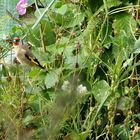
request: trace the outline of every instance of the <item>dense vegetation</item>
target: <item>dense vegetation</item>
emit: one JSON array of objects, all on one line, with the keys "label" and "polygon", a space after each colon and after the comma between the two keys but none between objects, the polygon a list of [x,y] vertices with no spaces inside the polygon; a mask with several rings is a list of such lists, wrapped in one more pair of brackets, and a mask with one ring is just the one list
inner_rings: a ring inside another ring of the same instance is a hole
[{"label": "dense vegetation", "polygon": [[[39,1],[29,0],[26,14],[20,16],[16,12],[16,4],[19,0],[13,0],[9,1],[13,9],[7,8],[10,11],[5,12],[6,16],[1,16],[1,35],[5,31],[8,39],[0,39],[0,59],[1,57],[0,79],[0,139],[34,140],[36,139],[41,140],[99,140],[139,140],[140,138],[140,77],[140,54],[140,41],[139,37],[140,33],[140,0],[60,0],[52,1],[53,3],[49,8],[47,7],[51,2],[51,0],[43,0]],[[21,37],[24,42],[30,42],[32,45],[31,49],[42,65],[48,67],[48,72],[35,67],[31,67],[23,64],[19,64],[14,61],[14,51],[9,38],[16,34]],[[11,26],[7,29],[6,19],[11,21]]]}]

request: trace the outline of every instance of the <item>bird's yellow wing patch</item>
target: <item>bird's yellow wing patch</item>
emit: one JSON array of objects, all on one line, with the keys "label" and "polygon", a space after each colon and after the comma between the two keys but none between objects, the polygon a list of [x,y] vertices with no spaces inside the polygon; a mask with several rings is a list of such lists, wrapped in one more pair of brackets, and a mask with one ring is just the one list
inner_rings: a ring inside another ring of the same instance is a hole
[{"label": "bird's yellow wing patch", "polygon": [[37,65],[39,65],[38,61],[36,61],[37,59],[35,57],[35,59],[29,56],[29,58],[31,61],[32,62],[36,64]]}]

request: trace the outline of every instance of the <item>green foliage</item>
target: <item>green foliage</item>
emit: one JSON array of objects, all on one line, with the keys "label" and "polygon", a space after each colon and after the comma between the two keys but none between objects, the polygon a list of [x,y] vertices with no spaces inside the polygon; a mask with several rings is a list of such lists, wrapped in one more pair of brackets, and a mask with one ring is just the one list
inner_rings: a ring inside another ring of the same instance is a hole
[{"label": "green foliage", "polygon": [[[139,32],[140,20],[139,1],[137,0],[82,0],[61,0],[54,1],[52,5],[48,8],[50,0],[40,0],[45,7],[38,7],[36,1],[30,0],[27,9],[27,13],[22,16],[18,16],[15,8],[17,1],[9,1],[10,7],[3,6],[1,9],[0,29],[1,33],[0,38],[5,34],[9,35],[5,40],[1,39],[0,42],[0,121],[0,139],[29,139],[70,140],[118,139],[123,140],[133,139],[137,140],[140,139],[140,128],[139,124],[140,120],[140,78],[140,70],[139,51],[140,41]],[[24,43],[30,42],[32,51],[42,65],[46,67],[45,70],[23,64],[18,64],[14,58],[14,51],[11,47],[11,36],[19,35],[22,39]],[[4,10],[8,8],[12,16],[8,16]],[[11,22],[6,22],[6,16]],[[0,1],[0,5],[4,4]]]},{"label": "green foliage", "polygon": [[100,105],[102,101],[103,102],[104,102],[110,94],[109,91],[110,93],[110,87],[107,82],[103,80],[104,81],[100,81],[93,86],[93,89],[94,93],[93,93],[96,100]]},{"label": "green foliage", "polygon": [[45,80],[46,88],[50,88],[54,86],[58,81],[59,83],[59,78],[62,71],[61,69],[57,69],[55,70],[51,70],[47,75],[45,78]]},{"label": "green foliage", "polygon": [[1,1],[0,2],[0,7],[2,7],[0,10],[0,17],[1,15],[0,24],[0,30],[1,34],[0,35],[0,39],[2,39],[5,34],[6,36],[8,32],[9,33],[13,26],[15,26],[17,23],[11,19],[9,17],[6,12],[6,10],[10,10],[14,15],[15,16],[17,17],[18,16],[16,11],[15,8],[15,4],[16,4],[18,0],[12,0],[14,1],[8,0],[3,0]]}]

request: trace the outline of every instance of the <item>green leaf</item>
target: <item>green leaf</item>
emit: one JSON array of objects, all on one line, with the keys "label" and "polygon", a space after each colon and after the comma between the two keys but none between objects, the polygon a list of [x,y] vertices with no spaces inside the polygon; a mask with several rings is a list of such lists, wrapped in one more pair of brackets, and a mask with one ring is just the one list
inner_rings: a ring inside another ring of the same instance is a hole
[{"label": "green leaf", "polygon": [[132,57],[128,59],[124,62],[122,67],[125,68],[128,66],[132,65],[133,59]]},{"label": "green leaf", "polygon": [[[87,26],[83,33],[82,32],[82,36],[83,40],[81,40],[83,44],[84,42],[84,46],[85,44],[87,47],[87,44],[89,49],[89,42],[90,42],[92,37],[95,38],[97,37],[96,24],[96,22],[94,16],[93,16],[89,18],[91,19],[88,20]],[[85,50],[87,48],[86,46]]]},{"label": "green leaf", "polygon": [[51,88],[51,87],[55,86],[55,84],[59,81],[59,77],[62,70],[61,69],[60,67],[59,69],[57,69],[50,71],[49,72],[45,78],[45,84],[47,88]]},{"label": "green leaf", "polygon": [[129,58],[130,54],[132,51],[134,47],[134,39],[130,33],[128,35],[127,32],[124,30],[119,31],[119,35],[118,33],[113,39],[112,37],[112,42],[114,46],[112,49],[112,53],[114,56],[114,60],[115,58],[117,62],[118,57],[122,57],[122,61],[123,61]]},{"label": "green leaf", "polygon": [[118,124],[119,125],[115,125],[114,130],[115,135],[116,134],[119,139],[124,140],[128,140],[128,136],[129,132],[127,128],[122,125]]},{"label": "green leaf", "polygon": [[67,28],[74,27],[77,25],[80,25],[78,24],[82,23],[83,19],[84,21],[85,14],[83,13],[76,13],[74,14],[70,14],[72,15],[68,14],[66,15],[67,17],[65,19],[64,25],[63,26]]},{"label": "green leaf", "polygon": [[93,93],[96,100],[100,105],[110,94],[110,87],[106,81],[104,80],[98,82],[94,85],[93,89]]},{"label": "green leaf", "polygon": [[93,93],[95,98],[99,104],[98,108],[97,109],[96,114],[95,114],[93,119],[92,120],[90,124],[90,128],[92,128],[94,123],[95,123],[96,118],[102,107],[103,107],[110,96],[111,94],[110,90],[111,90],[109,85],[108,84],[105,80],[103,80],[98,82],[94,85],[93,89]]},{"label": "green leaf", "polygon": [[[32,29],[34,30],[30,30],[30,33],[28,37],[29,40],[33,45],[38,47],[39,45],[40,47],[40,42],[39,38],[40,36],[39,29],[37,28]],[[32,27],[28,25],[28,28],[30,28]]]},{"label": "green leaf", "polygon": [[62,15],[64,15],[66,13],[67,9],[67,5],[63,5],[55,11],[57,12],[55,13],[58,13]]},{"label": "green leaf", "polygon": [[31,123],[31,122],[33,118],[33,116],[31,115],[27,115],[24,119],[23,117],[23,122],[25,126]]},{"label": "green leaf", "polygon": [[64,5],[58,8],[56,8],[54,13],[52,13],[52,16],[57,24],[60,25],[61,25],[66,28],[70,28],[80,24],[82,21],[83,23],[83,21],[85,17],[85,13],[83,12],[77,12],[77,10],[79,7],[75,5],[69,4],[65,5]]},{"label": "green leaf", "polygon": [[120,0],[107,0],[106,4],[107,2],[107,5],[108,9],[109,8],[113,7],[118,6],[122,3]]},{"label": "green leaf", "polygon": [[89,135],[90,135],[91,131],[87,130],[88,131],[84,131],[79,134],[80,140],[86,140]]},{"label": "green leaf", "polygon": [[[122,98],[118,99],[117,108],[119,110],[124,111],[133,105],[129,103],[131,102],[130,101],[129,97],[120,97]],[[134,101],[132,100],[131,100],[132,102]]]},{"label": "green leaf", "polygon": [[38,74],[40,70],[38,69],[31,69],[31,71],[29,73],[29,77],[34,77]]},{"label": "green leaf", "polygon": [[[31,30],[29,36],[29,41],[37,47],[41,46],[42,42],[44,45],[45,46],[50,45],[54,43],[55,43],[56,39],[55,34],[53,30],[53,27],[50,21],[46,18],[42,20],[41,19],[41,23],[40,26],[37,27]],[[29,28],[31,27],[29,26],[28,26]]]},{"label": "green leaf", "polygon": [[123,30],[126,32],[127,36],[132,35],[132,32],[133,34],[136,30],[136,24],[137,26],[136,22],[133,17],[132,14],[124,13],[120,13],[115,15],[114,16],[115,20],[114,21],[112,27],[113,25],[114,32],[116,35],[120,35],[118,34]]},{"label": "green leaf", "polygon": [[39,112],[40,112],[39,105],[39,100],[37,95],[31,95],[28,100],[29,106],[30,107],[32,108],[32,111]]},{"label": "green leaf", "polygon": [[86,131],[79,133],[79,134],[73,131],[73,132],[70,133],[65,136],[64,140],[86,140],[86,139],[89,135],[91,131]]},{"label": "green leaf", "polygon": [[44,19],[46,20],[42,20],[41,23],[42,32],[45,32],[43,33],[45,34],[42,33],[44,38],[43,37],[44,41],[44,45],[47,46],[52,44],[55,43],[56,39],[55,33],[54,33],[52,24],[51,23],[48,19]]},{"label": "green leaf", "polygon": [[41,94],[42,96],[43,97],[47,99],[48,100],[52,99],[50,98],[51,92],[45,91],[47,90],[42,90]]},{"label": "green leaf", "polygon": [[140,36],[139,39],[135,41],[135,43],[133,53],[140,53]]}]

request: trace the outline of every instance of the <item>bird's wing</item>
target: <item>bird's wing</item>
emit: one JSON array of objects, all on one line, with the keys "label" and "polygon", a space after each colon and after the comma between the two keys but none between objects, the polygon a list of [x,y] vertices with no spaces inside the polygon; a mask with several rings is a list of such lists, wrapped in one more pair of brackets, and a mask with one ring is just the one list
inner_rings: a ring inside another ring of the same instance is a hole
[{"label": "bird's wing", "polygon": [[29,51],[26,51],[25,56],[27,59],[35,65],[39,66],[40,68],[44,68],[40,63],[36,57]]}]

